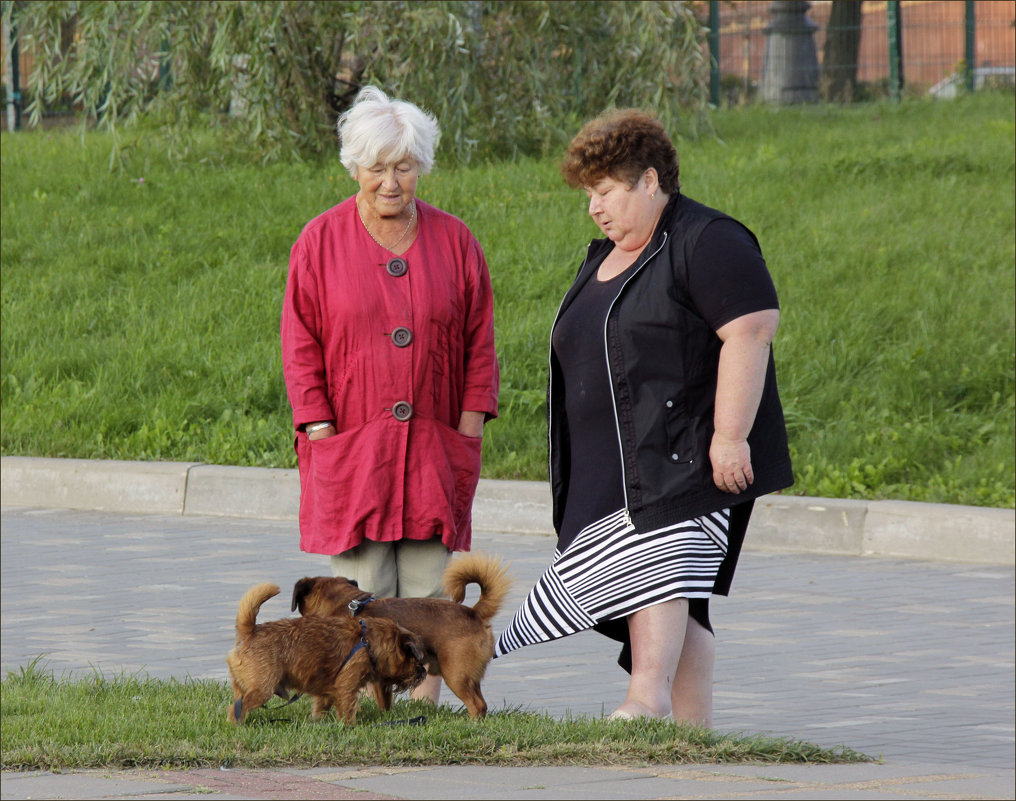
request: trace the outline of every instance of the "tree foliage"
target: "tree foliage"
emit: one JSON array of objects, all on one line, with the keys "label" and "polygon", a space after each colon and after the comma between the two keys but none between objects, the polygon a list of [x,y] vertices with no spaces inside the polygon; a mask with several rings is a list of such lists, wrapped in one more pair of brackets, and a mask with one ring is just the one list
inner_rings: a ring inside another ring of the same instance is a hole
[{"label": "tree foliage", "polygon": [[13,23],[19,45],[34,61],[27,80],[29,124],[37,124],[45,107],[65,99],[101,126],[116,133],[144,118],[157,119],[176,144],[184,146],[196,123],[223,125],[231,133],[233,146],[268,160],[291,154],[308,156],[334,148],[334,121],[361,85],[369,82],[432,111],[443,126],[442,150],[459,158],[541,153],[567,139],[585,119],[611,106],[637,105],[659,113],[674,135],[693,134],[702,123],[707,102],[708,56],[703,44],[704,30],[690,3],[664,0],[631,3],[534,0],[397,2],[299,2],[295,0],[125,2],[68,2],[39,0],[29,3],[5,3],[4,16]]}]

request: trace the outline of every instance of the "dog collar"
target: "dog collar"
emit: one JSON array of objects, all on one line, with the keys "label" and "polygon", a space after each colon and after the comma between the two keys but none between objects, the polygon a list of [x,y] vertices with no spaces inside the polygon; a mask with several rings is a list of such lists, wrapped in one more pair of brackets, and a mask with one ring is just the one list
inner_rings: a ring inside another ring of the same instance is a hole
[{"label": "dog collar", "polygon": [[361,612],[370,602],[376,600],[375,596],[369,596],[368,598],[362,599],[354,599],[347,605],[352,615],[355,616]]}]

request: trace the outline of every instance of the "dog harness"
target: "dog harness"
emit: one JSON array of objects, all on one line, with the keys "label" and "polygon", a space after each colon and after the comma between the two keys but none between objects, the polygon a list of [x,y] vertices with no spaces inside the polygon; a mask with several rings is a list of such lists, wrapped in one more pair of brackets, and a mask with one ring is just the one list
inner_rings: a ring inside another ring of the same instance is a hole
[{"label": "dog harness", "polygon": [[370,653],[370,647],[367,638],[367,631],[365,621],[359,621],[361,630],[361,636],[359,641],[354,646],[340,667],[340,672],[344,667],[362,647],[363,649],[365,646],[373,663],[373,657]]}]

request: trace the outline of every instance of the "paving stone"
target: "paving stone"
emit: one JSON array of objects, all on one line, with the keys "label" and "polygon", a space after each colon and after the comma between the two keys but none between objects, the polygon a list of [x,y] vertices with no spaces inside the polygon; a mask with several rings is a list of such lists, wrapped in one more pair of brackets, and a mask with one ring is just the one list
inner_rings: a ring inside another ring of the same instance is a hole
[{"label": "paving stone", "polygon": [[[880,756],[889,764],[925,763],[960,778],[941,780],[942,789],[891,786],[878,791],[859,786],[848,790],[858,797],[893,797],[934,792],[936,797],[976,797],[976,779],[962,779],[965,771],[988,777],[991,789],[1012,780],[1015,737],[1014,569],[996,565],[745,551],[729,597],[711,604],[718,654],[715,688],[715,726],[722,731],[766,733]],[[155,677],[226,679],[224,655],[232,643],[236,603],[250,585],[269,579],[282,585],[283,594],[264,605],[264,619],[290,616],[286,587],[305,575],[327,575],[327,558],[299,552],[296,522],[172,515],[128,515],[5,507],[2,511],[2,666],[13,671],[39,657],[58,676],[144,672]],[[617,644],[590,631],[558,641],[522,649],[491,663],[482,688],[492,710],[521,708],[562,717],[607,714],[623,699],[628,676],[616,666]],[[546,535],[476,531],[473,547],[505,556],[516,582],[493,627],[500,632],[552,556],[554,541]],[[596,779],[619,798],[636,785]],[[384,783],[376,775],[358,787],[368,792]],[[641,797],[660,797],[657,784],[646,784]],[[695,795],[709,798],[716,788],[696,784]],[[18,779],[4,774],[4,798]],[[458,700],[445,689],[443,701],[458,707]],[[823,798],[821,787],[799,790]],[[419,788],[422,775],[403,779]],[[771,783],[743,791],[764,793]]]}]

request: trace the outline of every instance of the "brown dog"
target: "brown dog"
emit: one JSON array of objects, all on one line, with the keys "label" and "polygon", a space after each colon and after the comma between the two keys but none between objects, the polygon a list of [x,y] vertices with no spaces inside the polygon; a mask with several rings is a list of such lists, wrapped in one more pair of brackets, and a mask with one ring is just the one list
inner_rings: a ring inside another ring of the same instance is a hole
[{"label": "brown dog", "polygon": [[[316,615],[349,619],[354,614],[361,618],[389,619],[422,637],[426,651],[428,673],[443,677],[447,685],[464,704],[472,717],[484,717],[488,708],[480,690],[480,684],[493,653],[493,636],[489,621],[498,611],[511,585],[506,569],[499,559],[478,554],[468,554],[454,560],[443,573],[443,584],[452,601],[432,598],[375,598],[345,578],[318,577],[301,579],[295,584],[291,608],[306,616]],[[391,704],[391,690],[375,682],[374,689],[379,706],[386,711]],[[466,586],[471,583],[479,584],[481,593],[474,607],[463,605]]]},{"label": "brown dog", "polygon": [[281,591],[276,584],[264,583],[249,589],[240,602],[236,619],[236,644],[226,657],[235,699],[228,718],[239,725],[250,711],[262,705],[275,693],[287,699],[290,690],[313,696],[312,717],[318,718],[334,705],[337,716],[349,724],[355,723],[359,689],[368,683],[382,682],[402,690],[417,686],[426,676],[426,658],[422,641],[419,637],[388,620],[354,620],[348,616],[341,618],[306,617],[282,619],[257,625],[256,616],[263,603]]}]

